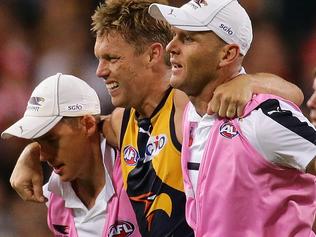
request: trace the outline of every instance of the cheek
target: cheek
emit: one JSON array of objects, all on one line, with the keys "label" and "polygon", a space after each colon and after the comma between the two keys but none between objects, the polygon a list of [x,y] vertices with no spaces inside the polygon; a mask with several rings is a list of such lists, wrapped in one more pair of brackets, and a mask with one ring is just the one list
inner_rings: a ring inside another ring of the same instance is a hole
[{"label": "cheek", "polygon": [[133,78],[135,73],[133,69],[131,67],[124,65],[121,64],[116,66],[116,72],[115,79],[120,82],[120,86],[129,87],[131,83],[132,86]]},{"label": "cheek", "polygon": [[73,136],[71,137],[70,137],[61,141],[59,147],[59,154],[67,157],[70,156],[78,156],[78,154],[82,153],[82,152],[85,148],[85,141],[81,138],[78,136]]},{"label": "cheek", "polygon": [[49,146],[41,144],[41,159],[44,161],[50,161],[55,158],[58,157],[59,149],[56,147]]},{"label": "cheek", "polygon": [[214,67],[214,63],[211,56],[205,56],[201,53],[202,54],[197,54],[187,60],[187,65],[185,68],[186,75],[188,76],[190,80],[194,79],[195,80],[204,77],[215,69]]}]

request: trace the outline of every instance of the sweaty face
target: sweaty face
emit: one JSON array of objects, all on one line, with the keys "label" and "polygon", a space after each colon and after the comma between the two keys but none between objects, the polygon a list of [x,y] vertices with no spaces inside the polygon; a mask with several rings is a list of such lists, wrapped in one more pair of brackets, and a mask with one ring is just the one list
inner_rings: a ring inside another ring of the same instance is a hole
[{"label": "sweaty face", "polygon": [[307,104],[308,108],[309,106],[310,112],[310,119],[314,126],[316,126],[316,77],[314,78],[313,89],[314,91],[312,95],[308,101]]},{"label": "sweaty face", "polygon": [[78,127],[74,127],[66,123],[61,120],[56,126],[43,136],[35,140],[40,144],[41,148],[41,160],[47,162],[53,169],[55,173],[59,175],[62,181],[71,181],[79,177],[83,178],[82,177],[85,173],[85,168],[89,166],[85,163],[87,163],[89,159],[87,159],[86,154],[87,148],[86,150],[87,139],[84,132]]},{"label": "sweaty face", "polygon": [[129,44],[117,33],[111,32],[110,34],[96,37],[95,46],[95,54],[99,61],[98,67],[96,73],[97,76],[104,79],[106,84],[107,89],[111,97],[112,102],[114,106],[125,107],[135,107],[135,103],[137,103],[138,92],[142,89],[143,75],[142,71],[144,70],[143,55],[136,55],[133,45]]},{"label": "sweaty face", "polygon": [[173,27],[174,35],[172,41],[167,45],[167,50],[170,54],[172,67],[172,75],[169,83],[174,87],[183,91],[190,96],[196,96],[200,94],[206,84],[209,84],[212,80],[216,79],[216,72],[219,59],[219,51],[222,45],[217,37],[211,32],[192,32],[184,31]]}]

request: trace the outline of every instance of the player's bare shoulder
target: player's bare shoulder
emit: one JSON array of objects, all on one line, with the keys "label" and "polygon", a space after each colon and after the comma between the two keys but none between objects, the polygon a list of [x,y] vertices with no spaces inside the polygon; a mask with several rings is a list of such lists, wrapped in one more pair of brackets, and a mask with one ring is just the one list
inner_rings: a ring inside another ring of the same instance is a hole
[{"label": "player's bare shoulder", "polygon": [[175,110],[174,120],[177,138],[180,143],[182,143],[182,121],[184,110],[189,100],[188,96],[183,92],[179,90],[176,89],[175,92],[174,100]]},{"label": "player's bare shoulder", "polygon": [[103,126],[103,133],[106,138],[108,143],[112,146],[114,147],[118,147],[119,143],[121,128],[122,121],[124,110],[124,108],[117,108],[109,115],[105,116]]}]

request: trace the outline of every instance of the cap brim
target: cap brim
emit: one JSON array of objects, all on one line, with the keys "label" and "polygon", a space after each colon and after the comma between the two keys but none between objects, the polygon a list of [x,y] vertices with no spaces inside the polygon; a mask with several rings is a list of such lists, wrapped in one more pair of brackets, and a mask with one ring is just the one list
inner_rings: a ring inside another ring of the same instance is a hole
[{"label": "cap brim", "polygon": [[183,30],[192,31],[209,31],[210,29],[192,16],[192,15],[188,13],[183,9],[166,5],[158,4],[155,3],[150,5],[149,10],[149,14],[154,18],[158,20],[162,20],[167,22],[172,26],[176,27]]},{"label": "cap brim", "polygon": [[7,139],[13,137],[18,137],[22,138],[29,139],[37,138],[43,135],[53,128],[62,118],[62,116],[42,117],[37,117],[25,116],[3,132],[2,131],[1,138],[3,139]]}]

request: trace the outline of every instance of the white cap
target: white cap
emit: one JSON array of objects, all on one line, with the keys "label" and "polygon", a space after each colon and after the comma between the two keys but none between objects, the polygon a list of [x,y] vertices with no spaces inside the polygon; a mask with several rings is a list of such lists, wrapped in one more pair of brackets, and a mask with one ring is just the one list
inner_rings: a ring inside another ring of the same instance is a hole
[{"label": "white cap", "polygon": [[100,114],[100,102],[95,90],[90,87],[86,82],[74,76],[57,73],[56,75],[48,77],[39,84],[34,90],[30,98],[25,112],[23,118],[18,121],[2,133],[1,136],[4,140],[13,136],[29,139],[37,138],[43,135],[53,128],[64,116],[71,117],[78,117],[89,114],[94,115]]},{"label": "white cap", "polygon": [[245,55],[250,47],[253,38],[251,22],[249,17],[244,8],[239,4],[237,0],[192,0],[179,8],[160,4],[152,4],[149,9],[149,14],[156,19],[167,21],[170,25],[183,30],[190,31],[212,31],[227,43],[230,44],[236,44],[239,46],[241,54]]}]

